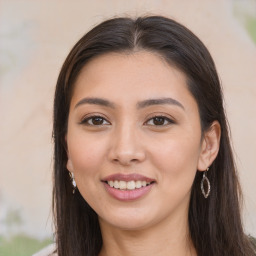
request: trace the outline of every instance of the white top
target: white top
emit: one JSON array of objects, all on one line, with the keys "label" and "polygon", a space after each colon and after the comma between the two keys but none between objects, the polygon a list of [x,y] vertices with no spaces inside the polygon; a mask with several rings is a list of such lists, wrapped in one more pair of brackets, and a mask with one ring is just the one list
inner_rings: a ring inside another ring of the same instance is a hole
[{"label": "white top", "polygon": [[55,244],[51,244],[49,245],[38,252],[32,255],[33,256],[57,256],[57,253],[52,253],[55,251],[56,247],[56,245]]}]

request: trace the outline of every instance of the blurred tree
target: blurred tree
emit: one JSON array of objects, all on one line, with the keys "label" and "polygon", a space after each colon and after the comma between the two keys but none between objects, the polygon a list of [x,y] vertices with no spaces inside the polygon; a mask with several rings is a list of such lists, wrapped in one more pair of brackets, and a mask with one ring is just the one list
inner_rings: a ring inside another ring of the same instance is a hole
[{"label": "blurred tree", "polygon": [[22,227],[23,222],[20,211],[19,209],[14,209],[10,208],[12,209],[8,209],[6,216],[3,221],[3,222],[5,225],[9,234],[10,235],[14,234],[21,225]]}]

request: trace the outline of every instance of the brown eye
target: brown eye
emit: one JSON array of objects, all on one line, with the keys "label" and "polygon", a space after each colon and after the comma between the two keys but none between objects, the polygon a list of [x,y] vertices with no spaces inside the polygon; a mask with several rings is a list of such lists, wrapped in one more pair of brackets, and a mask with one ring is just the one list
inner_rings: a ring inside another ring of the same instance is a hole
[{"label": "brown eye", "polygon": [[104,121],[104,119],[100,117],[95,117],[91,118],[91,123],[94,125],[102,125]]},{"label": "brown eye", "polygon": [[83,120],[81,123],[82,124],[90,126],[96,126],[107,125],[111,124],[102,117],[100,116],[92,116],[90,117],[89,117]]},{"label": "brown eye", "polygon": [[153,121],[154,125],[163,125],[165,122],[165,118],[161,117],[157,117],[153,118]]},{"label": "brown eye", "polygon": [[164,126],[174,123],[174,121],[166,117],[162,116],[156,116],[152,118],[147,121],[147,124],[153,126]]}]

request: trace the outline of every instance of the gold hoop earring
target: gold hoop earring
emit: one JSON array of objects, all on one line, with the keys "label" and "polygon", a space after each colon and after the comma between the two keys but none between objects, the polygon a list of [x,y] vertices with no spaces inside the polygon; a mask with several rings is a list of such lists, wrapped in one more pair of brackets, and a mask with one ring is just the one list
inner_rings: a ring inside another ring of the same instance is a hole
[{"label": "gold hoop earring", "polygon": [[73,188],[73,192],[72,190],[73,194],[74,194],[77,187],[76,182],[74,178],[74,173],[73,172],[69,172],[69,175],[71,179],[71,183]]},{"label": "gold hoop earring", "polygon": [[[207,171],[210,169],[208,167],[207,170],[204,172],[203,177],[201,181],[201,190],[204,197],[207,198],[209,196],[211,188],[209,179],[208,179],[206,175],[207,175]],[[205,191],[205,182],[207,185],[207,191]]]}]

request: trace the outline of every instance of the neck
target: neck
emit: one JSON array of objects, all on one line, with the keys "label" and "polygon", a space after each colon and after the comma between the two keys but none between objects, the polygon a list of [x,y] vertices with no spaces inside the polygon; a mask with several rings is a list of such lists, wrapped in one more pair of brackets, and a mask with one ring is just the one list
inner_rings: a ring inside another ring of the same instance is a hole
[{"label": "neck", "polygon": [[170,220],[166,226],[166,222],[157,224],[148,228],[137,230],[122,230],[101,221],[100,220],[103,240],[103,246],[99,256],[134,256],[136,255],[145,256],[157,255],[162,256],[172,255],[179,256],[196,256],[196,253],[190,238],[188,228],[188,223],[187,216],[177,216],[177,218]]}]

